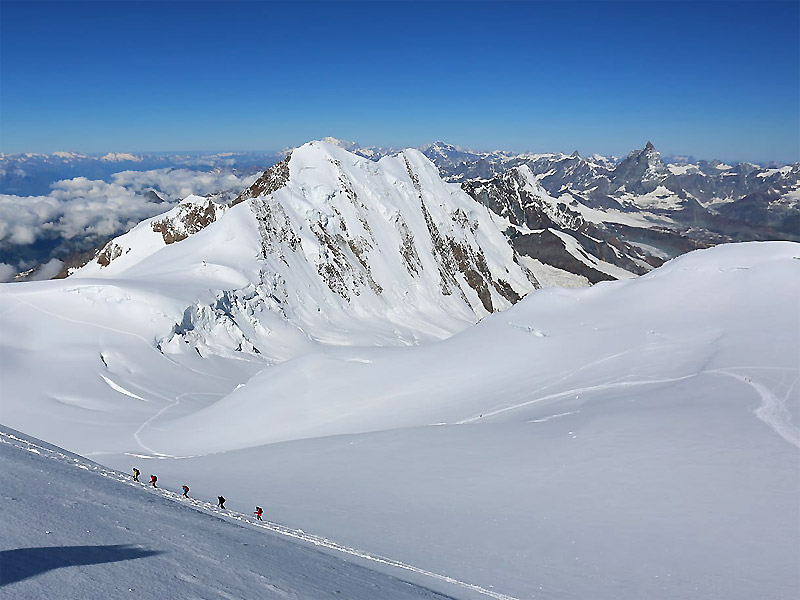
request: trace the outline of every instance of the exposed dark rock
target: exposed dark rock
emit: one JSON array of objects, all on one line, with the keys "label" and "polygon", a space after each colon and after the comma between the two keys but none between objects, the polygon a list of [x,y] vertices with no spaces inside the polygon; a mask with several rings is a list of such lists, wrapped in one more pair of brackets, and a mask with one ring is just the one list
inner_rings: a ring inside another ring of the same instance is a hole
[{"label": "exposed dark rock", "polygon": [[549,230],[545,230],[540,233],[534,233],[516,236],[512,240],[512,244],[519,254],[531,256],[545,263],[568,272],[584,276],[592,284],[602,281],[614,280],[614,277],[592,268],[579,260],[566,250],[563,240]]},{"label": "exposed dark rock", "polygon": [[[648,271],[650,266],[661,264],[661,259],[650,256],[618,239],[607,229],[585,220],[582,215],[564,203],[553,199],[541,186],[528,167],[523,165],[512,169],[489,180],[463,182],[461,187],[473,198],[487,207],[519,230],[512,229],[506,233],[514,242],[514,248],[522,254],[526,254],[547,264],[563,269],[566,264],[584,271],[586,266],[579,266],[571,256],[556,256],[560,254],[570,254],[564,244],[553,241],[547,244],[547,251],[545,255],[527,254],[540,250],[542,242],[521,242],[517,239],[527,231],[556,230],[566,233],[575,239],[583,251],[597,259],[616,265],[633,273],[642,274]],[[592,274],[593,279],[600,276]]]},{"label": "exposed dark rock", "polygon": [[185,239],[216,221],[216,206],[211,200],[207,200],[205,204],[189,203],[182,204],[177,207],[178,214],[172,218],[168,217],[152,223],[153,232],[161,233],[164,241],[168,245]]},{"label": "exposed dark rock", "polygon": [[122,248],[112,241],[107,244],[97,257],[97,261],[101,266],[106,267],[115,259],[122,255],[123,252]]},{"label": "exposed dark rock", "polygon": [[149,202],[158,204],[167,202],[161,197],[155,190],[151,189],[147,191],[146,196]]},{"label": "exposed dark rock", "polygon": [[284,263],[288,264],[283,248],[285,244],[292,252],[296,251],[300,244],[300,238],[295,232],[288,216],[282,206],[270,196],[260,196],[250,201],[249,206],[258,224],[262,247],[262,257],[265,258],[271,255],[277,255]]},{"label": "exposed dark rock", "polygon": [[93,260],[99,253],[101,249],[94,249],[69,255],[63,259],[63,266],[61,270],[53,279],[62,279],[67,277],[74,270],[84,266]]},{"label": "exposed dark rock", "polygon": [[292,155],[288,155],[285,159],[269,168],[249,187],[240,194],[236,199],[231,202],[230,206],[236,205],[246,200],[271,194],[285,186],[288,182],[290,174],[289,169],[289,163]]}]

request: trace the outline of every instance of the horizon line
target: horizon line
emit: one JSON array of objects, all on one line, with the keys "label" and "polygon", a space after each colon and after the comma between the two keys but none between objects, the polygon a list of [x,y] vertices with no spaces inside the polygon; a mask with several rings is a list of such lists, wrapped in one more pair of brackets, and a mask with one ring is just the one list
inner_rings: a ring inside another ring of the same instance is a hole
[{"label": "horizon line", "polygon": [[[61,154],[77,155],[75,157],[100,158],[108,155],[127,154],[134,156],[169,156],[184,155],[195,156],[221,154],[272,154],[277,155],[287,153],[307,143],[315,141],[330,143],[324,138],[314,138],[299,145],[277,149],[182,149],[160,150],[114,150],[92,151],[70,150],[54,150],[50,152],[33,151],[11,152],[0,150],[0,157],[29,156],[57,156]],[[398,152],[408,149],[418,149],[436,144],[444,144],[453,147],[457,150],[479,154],[488,154],[499,152],[515,155],[531,154],[535,155],[558,154],[570,156],[576,153],[583,158],[596,156],[620,161],[632,153],[642,151],[650,140],[639,148],[634,148],[624,155],[606,154],[600,152],[584,153],[577,149],[570,152],[558,150],[545,151],[529,150],[509,150],[501,148],[479,149],[438,140],[417,145],[395,146],[388,146],[374,144],[363,146],[358,142],[335,138],[331,138],[338,142],[357,145],[356,150],[380,149],[385,151]],[[736,159],[704,158],[686,152],[664,154],[653,144],[656,150],[662,158],[671,159],[681,158],[689,162],[718,162],[735,165],[742,164],[753,164],[759,166],[781,165],[785,166],[800,164],[800,159],[787,161],[774,159],[758,161]],[[353,152],[346,148],[342,148],[348,151]]]}]

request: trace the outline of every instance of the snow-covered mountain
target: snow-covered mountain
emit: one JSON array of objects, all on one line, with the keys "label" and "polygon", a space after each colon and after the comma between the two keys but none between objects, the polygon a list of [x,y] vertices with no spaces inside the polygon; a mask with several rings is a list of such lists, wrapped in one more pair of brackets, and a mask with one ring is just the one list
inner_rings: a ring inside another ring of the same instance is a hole
[{"label": "snow-covered mountain", "polygon": [[633,151],[621,161],[599,157],[585,159],[576,152],[570,155],[556,153],[537,155],[500,152],[477,153],[464,151],[443,143],[433,144],[424,151],[436,163],[446,180],[461,182],[490,179],[520,165],[527,165],[547,192],[558,199],[567,194],[593,211],[593,221],[619,223],[618,213],[623,211],[639,222],[632,230],[629,225],[615,227],[617,235],[623,241],[642,243],[668,256],[674,256],[695,248],[728,241],[779,239],[800,240],[800,206],[798,194],[800,189],[800,164],[776,168],[759,167],[748,163],[726,165],[718,161],[674,164],[665,164],[653,144],[649,141],[643,149]]},{"label": "snow-covered mountain", "polygon": [[[253,181],[258,174],[227,167],[218,167],[208,170],[203,166],[141,170],[121,170],[127,167],[119,162],[109,162],[110,175],[94,172],[93,168],[100,159],[89,162],[84,175],[52,182],[41,195],[13,195],[0,186],[0,281],[49,278],[85,263],[112,238],[129,230],[142,220],[164,212],[189,195],[203,195],[220,203],[228,202]],[[85,161],[74,166],[73,173],[81,173]],[[143,160],[133,164],[141,169],[151,164]],[[85,175],[105,178],[89,178]]]},{"label": "snow-covered mountain", "polygon": [[[446,336],[494,311],[508,307],[538,285],[533,275],[522,264],[483,206],[475,202],[457,186],[442,182],[434,165],[414,150],[373,162],[326,143],[313,142],[293,151],[290,156],[267,171],[229,205],[220,205],[206,198],[190,197],[170,212],[143,222],[128,233],[108,243],[95,260],[75,273],[73,277],[174,280],[178,273],[193,272],[196,280],[205,286],[205,273],[224,273],[212,298],[195,299],[175,322],[172,333],[158,342],[180,350],[186,341],[199,352],[219,348],[219,335],[224,331],[233,351],[285,358],[284,352],[273,349],[269,319],[294,326],[300,339],[341,339],[341,343],[355,343],[349,334],[368,319],[389,338],[408,343]],[[216,337],[214,344],[206,344],[207,335]]]},{"label": "snow-covered mountain", "polygon": [[621,240],[601,222],[593,223],[583,215],[596,213],[567,194],[561,199],[552,198],[528,166],[523,164],[487,180],[472,180],[462,183],[462,187],[469,195],[489,208],[498,218],[515,249],[528,260],[527,264],[546,285],[555,268],[559,273],[558,283],[562,284],[572,275],[575,280],[593,283],[604,280],[622,279],[645,273],[664,261]]}]

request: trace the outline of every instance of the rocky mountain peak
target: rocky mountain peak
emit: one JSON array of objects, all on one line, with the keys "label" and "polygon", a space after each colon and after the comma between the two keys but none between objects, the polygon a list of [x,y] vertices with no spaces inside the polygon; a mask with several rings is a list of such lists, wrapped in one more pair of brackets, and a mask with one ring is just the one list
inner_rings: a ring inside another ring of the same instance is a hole
[{"label": "rocky mountain peak", "polygon": [[618,190],[624,187],[625,191],[635,194],[645,194],[651,192],[659,186],[664,184],[672,175],[662,160],[660,155],[649,140],[642,150],[634,150],[622,161],[618,164],[611,175],[611,179],[614,188]]}]

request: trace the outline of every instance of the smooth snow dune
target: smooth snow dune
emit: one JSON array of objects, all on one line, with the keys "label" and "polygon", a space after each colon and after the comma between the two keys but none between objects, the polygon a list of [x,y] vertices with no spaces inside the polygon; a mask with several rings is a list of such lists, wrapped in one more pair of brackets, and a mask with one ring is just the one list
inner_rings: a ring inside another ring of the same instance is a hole
[{"label": "smooth snow dune", "polygon": [[[276,519],[518,598],[658,598],[793,599],[800,593],[800,525],[797,500],[800,495],[800,448],[796,445],[800,398],[800,259],[800,245],[789,243],[729,245],[687,255],[637,280],[599,284],[587,290],[541,290],[516,306],[444,341],[412,348],[343,348],[306,354],[261,372],[241,388],[196,413],[158,421],[142,433],[149,444],[168,455],[214,454],[149,462],[171,481],[189,473],[202,491],[224,484],[235,507],[255,492]],[[123,468],[139,458],[110,455],[102,459]]]},{"label": "smooth snow dune", "polygon": [[[217,292],[202,289],[203,282],[97,279],[0,287],[1,421],[126,472],[135,465],[176,492],[184,482],[204,502],[224,493],[232,509],[247,514],[259,503],[271,520],[504,596],[579,599],[702,598],[790,600],[800,596],[800,525],[797,500],[800,495],[800,310],[800,243],[769,242],[721,246],[683,256],[641,278],[573,290],[538,290],[511,308],[441,341],[429,333],[426,307],[405,306],[399,337],[385,337],[397,325],[355,313],[327,332],[324,319],[312,322],[328,341],[269,325],[271,360],[230,352],[205,352],[233,340],[229,296],[218,297],[213,311],[197,311],[198,344],[185,352],[158,350],[157,341],[186,315],[184,301],[195,293],[211,304]],[[246,295],[249,318],[269,320],[259,295]]]},{"label": "smooth snow dune", "polygon": [[[800,316],[796,308],[800,290],[800,245],[790,243],[728,245],[686,255],[634,281],[602,283],[585,290],[538,290],[514,307],[444,341],[408,348],[321,348],[261,371],[243,386],[201,410],[175,418],[142,432],[142,439],[165,454],[192,455],[303,438],[422,426],[436,423],[523,422],[560,411],[562,403],[605,411],[656,396],[668,404],[720,400],[734,409],[759,406],[751,381],[766,387],[786,410],[760,411],[764,422],[791,444],[798,436],[789,415],[799,407],[800,388],[794,384],[800,377]],[[719,398],[713,390],[717,380],[733,373],[748,378],[731,397]],[[220,421],[236,432],[234,436],[218,432]],[[668,390],[681,384],[682,397],[671,397]]]}]

